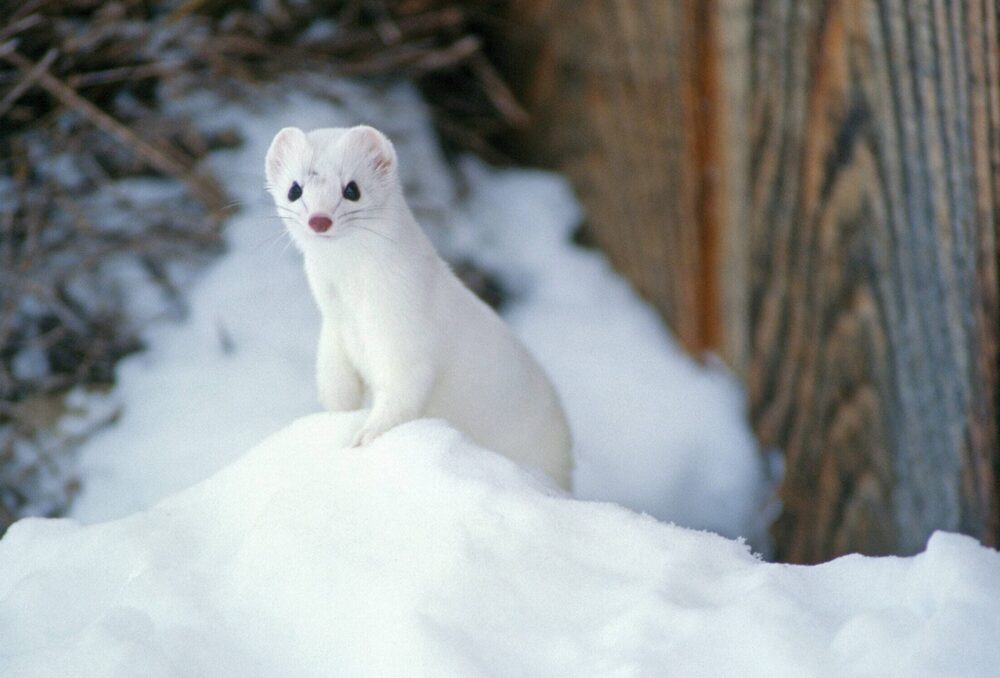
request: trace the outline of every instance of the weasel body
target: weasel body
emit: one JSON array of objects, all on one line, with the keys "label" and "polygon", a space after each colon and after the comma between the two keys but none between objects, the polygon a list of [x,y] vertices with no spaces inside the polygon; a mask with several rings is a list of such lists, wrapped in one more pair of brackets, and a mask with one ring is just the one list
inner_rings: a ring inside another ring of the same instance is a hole
[{"label": "weasel body", "polygon": [[307,279],[322,316],[317,365],[317,382],[322,406],[333,411],[358,409],[370,398],[371,410],[354,443],[362,446],[395,426],[420,417],[442,417],[483,445],[527,466],[539,468],[569,490],[571,473],[570,432],[556,392],[538,364],[495,312],[466,288],[440,257],[407,206],[398,177],[396,154],[389,140],[376,129],[363,127],[319,129],[306,133],[296,128],[283,128],[274,139],[266,157],[267,186],[295,242],[304,255]]}]

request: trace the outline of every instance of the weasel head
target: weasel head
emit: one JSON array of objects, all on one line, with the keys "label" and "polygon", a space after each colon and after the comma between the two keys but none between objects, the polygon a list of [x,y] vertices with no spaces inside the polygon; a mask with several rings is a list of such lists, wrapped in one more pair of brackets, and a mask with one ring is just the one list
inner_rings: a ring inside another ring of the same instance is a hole
[{"label": "weasel head", "polygon": [[265,166],[268,189],[276,203],[278,211],[298,246],[303,250],[326,246],[331,242],[351,234],[378,233],[391,227],[403,201],[397,171],[397,158],[391,142],[378,130],[365,125],[349,128],[323,128],[306,133],[295,127],[283,128],[275,137],[267,153]]}]

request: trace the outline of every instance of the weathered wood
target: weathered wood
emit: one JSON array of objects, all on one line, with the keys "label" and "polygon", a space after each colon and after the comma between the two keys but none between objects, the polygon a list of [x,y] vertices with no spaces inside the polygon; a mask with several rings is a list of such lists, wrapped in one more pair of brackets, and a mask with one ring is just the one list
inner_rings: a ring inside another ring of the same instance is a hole
[{"label": "weathered wood", "polygon": [[614,262],[661,311],[689,349],[716,348],[746,377],[755,428],[763,445],[786,455],[783,510],[774,530],[780,559],[815,562],[848,552],[913,553],[935,529],[959,530],[996,546],[1000,538],[998,423],[998,308],[997,231],[1000,220],[1000,62],[997,0],[817,0],[758,2],[747,0],[516,0],[512,16],[523,23],[510,74],[523,73],[518,89],[536,120],[520,148],[570,174],[587,208],[592,235]]},{"label": "weathered wood", "polygon": [[845,552],[910,553],[921,549],[933,529],[960,530],[997,544],[997,288],[998,106],[996,2],[810,0],[755,4],[751,21],[751,246],[751,343],[748,387],[760,440],[785,450],[784,510],[774,529],[779,558],[816,562]]},{"label": "weathered wood", "polygon": [[514,0],[511,15],[520,29],[508,35],[513,64],[508,71],[535,119],[518,145],[521,156],[530,148],[529,159],[561,168],[572,178],[587,209],[589,232],[614,262],[663,313],[687,347],[698,350],[719,344],[721,327],[712,262],[720,256],[719,174],[712,168],[724,146],[713,143],[715,112],[710,105],[719,81],[711,51],[697,53],[706,42],[695,37],[708,32],[715,20],[714,2],[643,0]]}]

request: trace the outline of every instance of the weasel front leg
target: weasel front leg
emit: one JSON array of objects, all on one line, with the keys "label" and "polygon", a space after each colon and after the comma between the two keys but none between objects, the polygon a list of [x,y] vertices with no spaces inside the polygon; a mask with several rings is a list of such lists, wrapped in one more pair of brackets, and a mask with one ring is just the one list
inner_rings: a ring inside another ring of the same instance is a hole
[{"label": "weasel front leg", "polygon": [[373,401],[372,409],[365,423],[356,435],[353,443],[354,447],[366,445],[382,434],[399,425],[418,418],[425,412],[432,390],[434,379],[433,369],[428,366],[411,366],[404,371],[398,373],[384,383],[372,385]]},{"label": "weasel front leg", "polygon": [[357,372],[349,360],[335,331],[324,323],[320,336],[317,363],[317,383],[320,402],[327,411],[346,411],[361,408],[363,400],[363,384]]}]

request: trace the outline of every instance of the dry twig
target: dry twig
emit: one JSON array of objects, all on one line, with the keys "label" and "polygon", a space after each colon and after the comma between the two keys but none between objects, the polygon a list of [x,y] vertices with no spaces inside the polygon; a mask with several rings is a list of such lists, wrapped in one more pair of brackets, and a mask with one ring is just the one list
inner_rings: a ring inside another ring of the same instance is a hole
[{"label": "dry twig", "polygon": [[[164,112],[164,93],[194,82],[220,92],[299,72],[411,77],[427,95],[440,136],[454,146],[497,158],[490,141],[497,130],[525,124],[526,114],[486,55],[477,29],[487,8],[503,0],[270,0],[259,12],[236,0],[178,0],[173,7],[130,0],[26,0],[0,5],[0,531],[27,507],[55,514],[64,508],[69,496],[40,500],[35,486],[59,485],[43,478],[59,465],[47,464],[44,451],[35,465],[12,461],[14,450],[39,437],[39,420],[24,415],[37,402],[54,402],[73,385],[109,382],[115,361],[136,348],[135,329],[112,294],[76,291],[101,282],[105,265],[124,259],[137,263],[168,297],[179,298],[167,262],[191,258],[218,243],[216,222],[205,213],[220,214],[229,204],[216,180],[197,172],[197,161],[212,149],[233,142],[222,135],[207,135],[179,115]],[[199,202],[171,199],[160,213],[124,198],[99,212],[120,224],[92,223],[86,204],[116,180],[153,174],[180,184]],[[40,360],[47,371],[35,375]]]},{"label": "dry twig", "polygon": [[214,179],[195,175],[187,163],[174,157],[172,153],[160,149],[139,137],[132,129],[111,117],[60,80],[47,72],[44,64],[34,64],[18,52],[14,51],[0,57],[12,63],[26,73],[26,78],[35,73],[35,78],[42,87],[65,105],[75,110],[97,127],[112,136],[155,168],[186,183],[191,191],[213,212],[220,212],[227,201],[224,193]]}]

